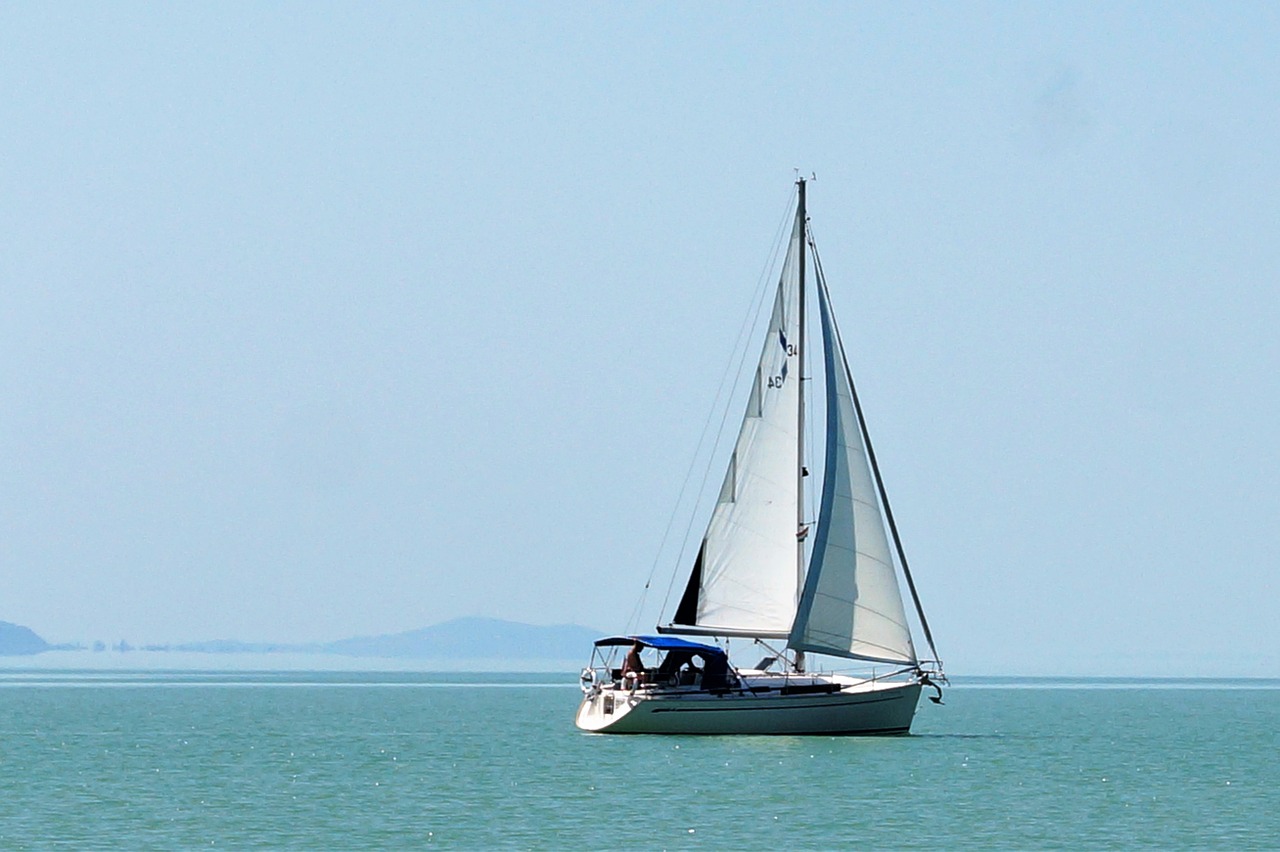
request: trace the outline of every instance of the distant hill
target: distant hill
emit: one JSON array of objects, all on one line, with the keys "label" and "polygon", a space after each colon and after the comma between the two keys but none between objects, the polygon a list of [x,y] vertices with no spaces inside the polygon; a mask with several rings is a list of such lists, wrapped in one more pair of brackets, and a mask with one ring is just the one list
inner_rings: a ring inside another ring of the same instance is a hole
[{"label": "distant hill", "polygon": [[346,639],[324,644],[317,648],[323,652],[353,656],[411,658],[437,660],[514,659],[565,660],[581,658],[590,653],[591,643],[601,635],[598,631],[576,625],[538,626],[489,618],[467,617],[403,633]]},{"label": "distant hill", "polygon": [[[298,644],[250,642],[228,639],[170,644],[149,644],[136,649],[123,641],[112,648],[117,651],[188,652],[215,654],[331,654],[355,657],[413,659],[446,666],[482,663],[488,665],[515,662],[559,662],[584,659],[590,652],[593,641],[601,635],[598,631],[577,625],[539,626],[490,618],[466,617],[403,633],[349,638],[325,643]],[[54,650],[73,650],[78,646],[50,645],[26,627],[0,621],[0,655],[29,655]],[[95,650],[105,650],[103,643],[95,643]]]},{"label": "distant hill", "polygon": [[53,648],[52,646],[27,627],[6,622],[0,620],[0,655],[34,655]]}]

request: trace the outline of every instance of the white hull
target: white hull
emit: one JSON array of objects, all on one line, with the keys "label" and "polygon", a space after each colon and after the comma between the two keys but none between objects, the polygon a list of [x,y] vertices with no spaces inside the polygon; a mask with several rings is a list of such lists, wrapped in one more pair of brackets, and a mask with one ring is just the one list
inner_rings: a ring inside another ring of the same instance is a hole
[{"label": "white hull", "polygon": [[[837,691],[783,693],[775,688],[769,692],[733,691],[716,694],[696,689],[638,689],[634,691],[608,684],[586,696],[576,716],[576,725],[582,730],[601,733],[652,734],[886,735],[908,733],[921,688],[918,682],[866,681],[830,677],[803,679],[807,684],[831,684]],[[780,677],[746,678],[747,686],[781,681]]]}]

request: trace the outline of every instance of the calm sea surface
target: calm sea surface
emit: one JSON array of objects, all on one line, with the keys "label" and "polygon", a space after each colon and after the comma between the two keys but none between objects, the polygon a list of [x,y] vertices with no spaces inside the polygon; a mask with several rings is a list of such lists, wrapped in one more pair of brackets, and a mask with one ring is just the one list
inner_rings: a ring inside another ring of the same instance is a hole
[{"label": "calm sea surface", "polygon": [[0,671],[0,848],[458,848],[815,849],[854,848],[1280,848],[1280,682],[1166,683],[971,682],[948,690],[944,708],[923,702],[911,737],[890,738],[695,738],[591,736],[575,731],[571,719],[579,697],[574,676],[266,673],[81,673]]}]

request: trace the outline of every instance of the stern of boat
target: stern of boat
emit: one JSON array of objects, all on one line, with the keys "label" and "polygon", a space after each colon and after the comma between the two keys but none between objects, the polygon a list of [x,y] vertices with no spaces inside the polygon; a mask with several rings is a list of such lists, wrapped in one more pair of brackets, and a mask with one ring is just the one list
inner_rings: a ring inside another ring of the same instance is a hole
[{"label": "stern of boat", "polygon": [[633,693],[624,689],[619,689],[612,686],[596,687],[586,693],[575,717],[575,726],[584,731],[597,733],[606,732],[628,714],[637,702]]}]

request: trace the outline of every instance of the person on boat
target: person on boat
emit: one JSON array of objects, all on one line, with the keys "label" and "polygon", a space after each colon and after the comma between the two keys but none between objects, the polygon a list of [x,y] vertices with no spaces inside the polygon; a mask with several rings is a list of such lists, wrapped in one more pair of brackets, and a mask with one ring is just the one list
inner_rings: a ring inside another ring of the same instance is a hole
[{"label": "person on boat", "polygon": [[641,660],[640,655],[643,646],[638,640],[633,645],[625,657],[621,671],[621,677],[624,682],[628,679],[628,675],[632,675],[636,684],[644,682],[646,669]]}]

